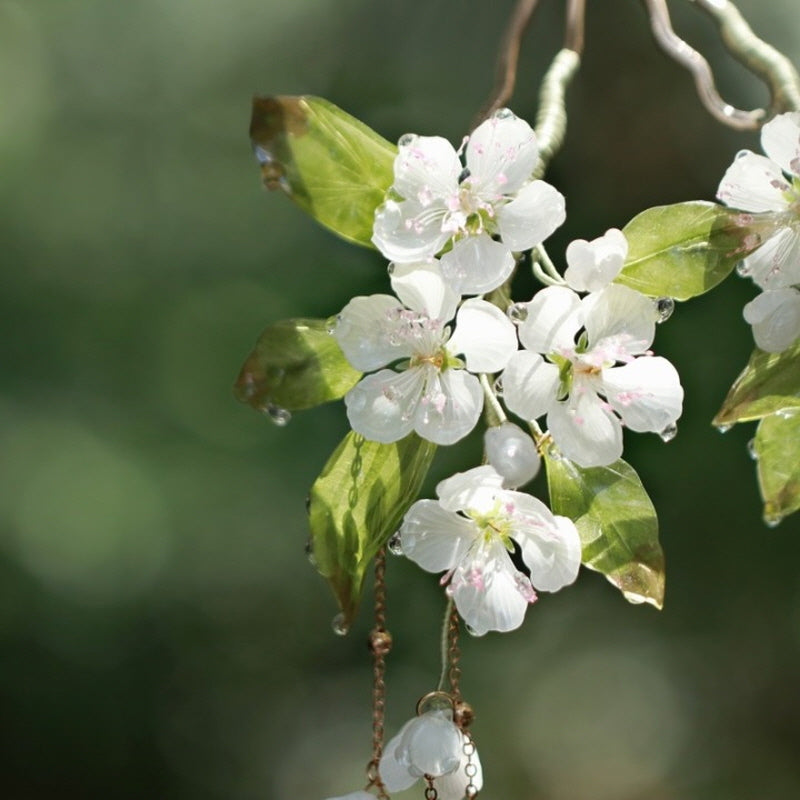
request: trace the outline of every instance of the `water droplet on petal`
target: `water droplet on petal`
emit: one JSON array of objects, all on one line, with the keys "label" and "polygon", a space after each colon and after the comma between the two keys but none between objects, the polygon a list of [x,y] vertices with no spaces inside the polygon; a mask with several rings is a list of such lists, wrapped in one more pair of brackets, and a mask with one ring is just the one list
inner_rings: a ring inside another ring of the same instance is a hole
[{"label": "water droplet on petal", "polygon": [[403,555],[402,541],[400,531],[394,533],[388,541],[387,548],[392,555],[399,556]]},{"label": "water droplet on petal", "polygon": [[728,423],[724,423],[715,426],[718,431],[723,434],[728,432],[734,425]]},{"label": "water droplet on petal", "polygon": [[390,277],[394,274],[395,270],[395,264],[396,263],[392,262],[388,264],[387,268],[387,272]]},{"label": "water droplet on petal", "polygon": [[741,277],[748,277],[750,274],[750,268],[746,261],[739,261],[735,268],[737,274]]},{"label": "water droplet on petal", "polygon": [[511,321],[517,324],[520,324],[526,320],[528,315],[528,303],[514,303],[507,308],[507,315]]},{"label": "water droplet on petal", "polygon": [[473,636],[477,637],[482,635],[477,632],[475,628],[474,628],[468,624],[465,624],[465,628],[468,633]]},{"label": "water droplet on petal", "polygon": [[313,547],[313,543],[310,538],[306,543],[304,548],[306,556],[310,564],[315,567],[317,566],[317,561],[315,556]]},{"label": "water droplet on petal", "polygon": [[506,119],[515,119],[516,115],[508,108],[501,108],[494,112],[495,113],[491,116],[495,119],[505,120]]},{"label": "water droplet on petal", "polygon": [[418,137],[416,134],[408,133],[400,137],[398,141],[398,147],[407,147],[413,145],[416,141]]},{"label": "water droplet on petal", "polygon": [[287,425],[290,421],[292,416],[290,411],[271,403],[267,403],[260,409],[276,426],[283,427]]},{"label": "water droplet on petal", "polygon": [[758,460],[758,454],[756,448],[756,443],[755,438],[748,440],[747,447],[747,451],[750,458],[754,460]]},{"label": "water droplet on petal", "polygon": [[344,614],[340,611],[333,619],[331,625],[334,633],[339,636],[344,636],[348,634],[350,629],[346,621]]},{"label": "water droplet on petal", "polygon": [[673,312],[675,307],[675,301],[670,297],[660,297],[654,301],[656,312],[656,323],[662,323],[669,319]]},{"label": "water droplet on petal", "polygon": [[335,333],[337,327],[341,320],[341,315],[337,314],[330,317],[326,320],[326,331],[331,335]]},{"label": "water droplet on petal", "polygon": [[659,436],[663,442],[668,442],[674,439],[677,434],[678,430],[677,424],[671,423],[659,432]]}]

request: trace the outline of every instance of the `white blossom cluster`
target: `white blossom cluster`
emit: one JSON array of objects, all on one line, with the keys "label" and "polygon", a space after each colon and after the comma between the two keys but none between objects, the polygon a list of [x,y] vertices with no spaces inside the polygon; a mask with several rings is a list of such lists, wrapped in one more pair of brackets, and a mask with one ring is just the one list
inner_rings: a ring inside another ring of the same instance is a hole
[{"label": "white blossom cluster", "polygon": [[800,112],[788,112],[779,115],[763,126],[761,133],[761,144],[766,156],[747,151],[740,152],[723,177],[716,196],[730,207],[760,215],[766,224],[761,227],[767,232],[764,243],[741,262],[739,273],[750,277],[763,292],[744,306],[744,319],[752,326],[755,343],[764,351],[776,353],[788,349],[800,336]]},{"label": "white blossom cluster", "polygon": [[[473,430],[487,401],[502,424],[487,429],[485,443],[488,464],[448,478],[437,486],[438,500],[420,500],[410,508],[400,529],[401,551],[427,571],[444,573],[443,581],[460,614],[475,634],[511,630],[521,625],[527,606],[536,600],[536,591],[555,591],[575,581],[581,561],[581,542],[574,524],[518,488],[536,475],[540,448],[552,441],[554,450],[585,468],[611,464],[622,455],[622,428],[662,433],[673,430],[682,408],[683,390],[673,365],[650,352],[659,312],[651,298],[613,282],[624,264],[628,245],[621,231],[612,230],[594,241],[577,240],[567,247],[565,275],[535,294],[531,301],[503,309],[483,298],[512,277],[519,253],[540,245],[565,219],[565,199],[552,185],[530,177],[539,158],[536,136],[527,123],[504,109],[480,125],[465,142],[462,156],[442,137],[403,136],[394,167],[394,184],[375,215],[373,242],[391,263],[389,270],[393,293],[353,298],[339,315],[333,332],[348,361],[366,376],[344,397],[351,428],[371,440],[390,444],[413,432],[439,445],[454,444]],[[507,411],[532,428],[537,443],[522,428],[505,419]],[[546,433],[537,423],[546,419]]]}]

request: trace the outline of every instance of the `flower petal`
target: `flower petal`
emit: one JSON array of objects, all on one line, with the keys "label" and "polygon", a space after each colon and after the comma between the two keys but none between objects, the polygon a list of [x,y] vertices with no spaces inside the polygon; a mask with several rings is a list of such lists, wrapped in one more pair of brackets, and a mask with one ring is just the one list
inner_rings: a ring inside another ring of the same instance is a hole
[{"label": "flower petal", "polygon": [[398,146],[398,153],[394,165],[394,190],[405,199],[414,199],[424,206],[433,198],[446,198],[458,191],[458,179],[462,169],[459,157],[452,145],[446,139],[436,136],[419,136],[411,134],[401,137]]},{"label": "flower petal", "polygon": [[[482,766],[476,748],[469,761],[464,755],[458,769],[454,772],[436,779],[434,785],[437,791],[438,800],[461,800],[465,797],[467,788],[471,782],[466,770],[467,764],[471,762],[474,766],[475,772],[471,780],[473,787],[479,792],[483,786]],[[462,733],[462,751],[467,739]]]},{"label": "flower petal", "polygon": [[497,213],[498,227],[502,241],[513,251],[526,250],[542,242],[554,232],[566,219],[564,196],[556,189],[545,181],[536,180],[523,187],[512,201],[500,207]]},{"label": "flower petal", "polygon": [[437,320],[443,324],[452,319],[455,314],[459,298],[444,278],[438,261],[432,260],[404,264],[396,263],[391,266],[391,285],[396,294],[408,308],[427,314],[433,320]]},{"label": "flower petal", "polygon": [[414,719],[404,730],[396,751],[398,761],[407,763],[411,774],[417,777],[427,775],[438,777],[452,773],[459,768],[462,756],[462,739],[460,731],[444,711],[430,711]]},{"label": "flower petal", "polygon": [[491,291],[499,286],[510,277],[514,269],[515,261],[508,247],[503,243],[492,240],[486,232],[475,236],[468,236],[457,241],[451,250],[441,257],[441,267],[444,277],[458,294],[483,294]]},{"label": "flower petal", "polygon": [[392,337],[398,315],[403,311],[402,305],[391,295],[380,295],[354,297],[340,313],[333,333],[346,358],[354,368],[364,372],[374,370],[400,359],[411,355],[412,351],[407,341],[398,340]]},{"label": "flower petal", "polygon": [[543,354],[560,353],[571,353],[574,349],[576,336],[583,323],[580,297],[572,290],[558,285],[541,289],[527,305],[527,317],[519,328],[519,339],[527,349]]},{"label": "flower petal", "polygon": [[[631,355],[645,352],[651,346],[655,333],[656,314],[652,300],[634,290],[622,285],[613,284],[600,291],[586,296],[582,302],[586,329],[592,354],[602,362],[628,360]],[[604,351],[595,354],[595,349]]]},{"label": "flower petal", "polygon": [[493,304],[478,298],[472,298],[462,304],[457,315],[454,333],[445,346],[452,355],[463,355],[468,371],[477,373],[482,372],[493,373],[503,369],[517,349],[517,339],[515,327],[504,313]]},{"label": "flower petal", "polygon": [[376,210],[372,241],[381,253],[390,261],[401,262],[417,262],[433,257],[451,237],[451,231],[442,231],[442,222],[447,211],[443,202],[424,206],[415,200],[407,200],[400,202],[388,200]]},{"label": "flower petal", "polygon": [[509,492],[515,505],[513,537],[520,545],[524,562],[531,572],[531,582],[538,590],[554,592],[574,582],[578,574],[581,561],[581,540],[574,523],[566,517],[556,516],[540,501],[524,493]]},{"label": "flower petal", "polygon": [[487,119],[476,128],[469,138],[466,150],[466,164],[470,174],[469,181],[475,192],[488,199],[515,193],[529,179],[538,159],[538,148],[534,131],[527,122],[504,110],[500,114]]},{"label": "flower petal", "polygon": [[621,456],[623,448],[621,424],[615,416],[605,408],[600,399],[592,391],[586,391],[579,394],[576,398],[570,397],[568,401],[559,403],[548,413],[547,420],[549,431],[556,444],[565,456],[583,467],[603,466],[614,462]]},{"label": "flower petal", "polygon": [[683,391],[678,373],[672,364],[664,358],[642,356],[623,366],[603,370],[603,387],[608,401],[629,429],[639,432],[660,432],[677,420],[682,411]]},{"label": "flower petal", "polygon": [[598,291],[610,283],[620,271],[627,255],[628,243],[622,231],[615,229],[610,229],[602,236],[591,241],[581,240],[572,241],[565,250],[568,267],[563,275],[570,287],[579,292]]},{"label": "flower petal", "polygon": [[528,578],[514,567],[503,545],[497,540],[489,545],[490,553],[483,551],[478,557],[462,561],[454,574],[449,587],[457,610],[474,635],[480,636],[491,630],[505,632],[516,629],[522,624],[528,605],[537,598]]},{"label": "flower petal", "polygon": [[344,398],[348,419],[353,430],[370,440],[385,443],[397,441],[410,433],[414,426],[415,413],[419,406],[425,382],[425,370],[418,368],[412,368],[400,373],[386,369],[363,378]]},{"label": "flower petal", "polygon": [[789,226],[780,229],[757,249],[743,260],[743,274],[752,278],[757,285],[764,289],[780,289],[800,283],[800,233]]},{"label": "flower petal", "polygon": [[440,373],[432,367],[428,372],[424,393],[416,409],[413,420],[414,430],[422,437],[437,444],[446,445],[452,444],[465,436],[475,427],[483,406],[483,395],[479,380],[473,375],[461,369],[447,369]]},{"label": "flower petal", "polygon": [[743,317],[753,327],[753,335],[757,346],[766,352],[777,353],[787,349],[800,335],[800,292],[792,288],[786,288],[764,292],[744,306]]},{"label": "flower petal", "polygon": [[382,781],[389,792],[397,792],[405,790],[416,782],[417,777],[411,774],[407,763],[402,762],[398,756],[398,748],[402,741],[404,736],[414,719],[406,722],[400,730],[385,746],[378,770]]},{"label": "flower petal", "polygon": [[481,512],[487,511],[493,507],[498,493],[502,490],[503,478],[491,465],[483,465],[454,475],[439,482],[436,488],[436,492],[441,506],[450,511],[465,511],[469,509]]},{"label": "flower petal", "polygon": [[560,381],[559,370],[555,365],[545,361],[540,355],[523,349],[514,354],[502,375],[503,399],[508,409],[527,421],[533,420],[547,413],[556,404]]},{"label": "flower petal", "polygon": [[478,533],[473,522],[451,511],[445,510],[437,500],[421,500],[414,503],[406,514],[400,529],[402,553],[428,572],[438,573],[452,569],[462,560]]},{"label": "flower petal", "polygon": [[779,166],[767,157],[747,151],[741,151],[724,175],[717,192],[717,198],[730,207],[751,212],[778,211],[786,210],[790,204],[785,194],[792,188],[783,175]]},{"label": "flower petal", "polygon": [[769,158],[778,163],[783,171],[800,177],[800,112],[794,112],[779,114],[763,126],[761,133],[761,141],[762,147]]}]

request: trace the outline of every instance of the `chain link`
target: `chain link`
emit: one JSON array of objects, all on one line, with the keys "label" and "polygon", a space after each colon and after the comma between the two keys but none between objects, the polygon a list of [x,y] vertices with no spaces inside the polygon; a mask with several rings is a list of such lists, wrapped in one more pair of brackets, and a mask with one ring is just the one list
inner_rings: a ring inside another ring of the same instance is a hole
[{"label": "chain link", "polygon": [[425,779],[427,783],[424,793],[425,800],[438,800],[438,792],[433,783],[433,778],[429,775],[424,775]]},{"label": "chain link", "polygon": [[478,767],[473,758],[476,752],[476,747],[468,730],[463,732],[465,738],[463,750],[467,760],[464,771],[468,779],[468,783],[465,789],[465,797],[469,800],[478,796],[479,791],[474,782],[476,776],[478,771]]},{"label": "chain link", "polygon": [[379,768],[383,748],[386,695],[385,674],[386,668],[385,659],[392,646],[392,636],[386,629],[386,584],[385,580],[386,560],[385,548],[381,548],[375,559],[374,614],[375,624],[369,636],[369,646],[373,656],[372,731],[373,756],[366,768],[368,783],[366,789],[374,787],[377,791],[378,800],[389,800],[389,796],[380,777]]},{"label": "chain link", "polygon": [[448,660],[449,664],[448,675],[448,679],[450,686],[450,693],[456,702],[461,699],[460,686],[461,671],[459,663],[461,654],[459,644],[459,615],[454,605],[450,614],[448,633]]}]

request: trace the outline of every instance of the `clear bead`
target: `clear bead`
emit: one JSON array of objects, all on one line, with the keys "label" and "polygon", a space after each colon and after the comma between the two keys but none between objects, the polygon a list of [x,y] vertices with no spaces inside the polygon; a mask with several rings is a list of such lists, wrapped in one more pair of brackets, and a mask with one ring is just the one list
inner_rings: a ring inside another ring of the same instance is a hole
[{"label": "clear bead", "polygon": [[508,108],[501,108],[494,112],[495,113],[491,116],[495,119],[505,120],[506,119],[515,119],[516,115]]},{"label": "clear bead", "polygon": [[668,442],[674,439],[677,434],[678,430],[677,424],[671,423],[659,432],[659,436],[663,442]]},{"label": "clear bead", "polygon": [[660,297],[654,301],[656,313],[656,323],[662,323],[669,319],[675,308],[675,301],[670,297]]},{"label": "clear bead", "polygon": [[394,533],[388,541],[387,546],[388,551],[393,555],[398,556],[403,556],[403,551],[400,531]]},{"label": "clear bead", "polygon": [[514,303],[508,307],[506,313],[511,321],[517,324],[521,324],[527,319],[528,313],[528,303]]},{"label": "clear bead", "polygon": [[346,636],[349,632],[349,626],[346,621],[344,614],[340,612],[333,619],[331,625],[334,633],[339,636]]},{"label": "clear bead", "polygon": [[267,403],[260,409],[276,426],[283,427],[287,425],[291,420],[291,412],[272,403]]},{"label": "clear bead", "polygon": [[416,134],[408,133],[400,137],[398,141],[398,147],[407,147],[413,145],[416,141],[418,137]]}]

